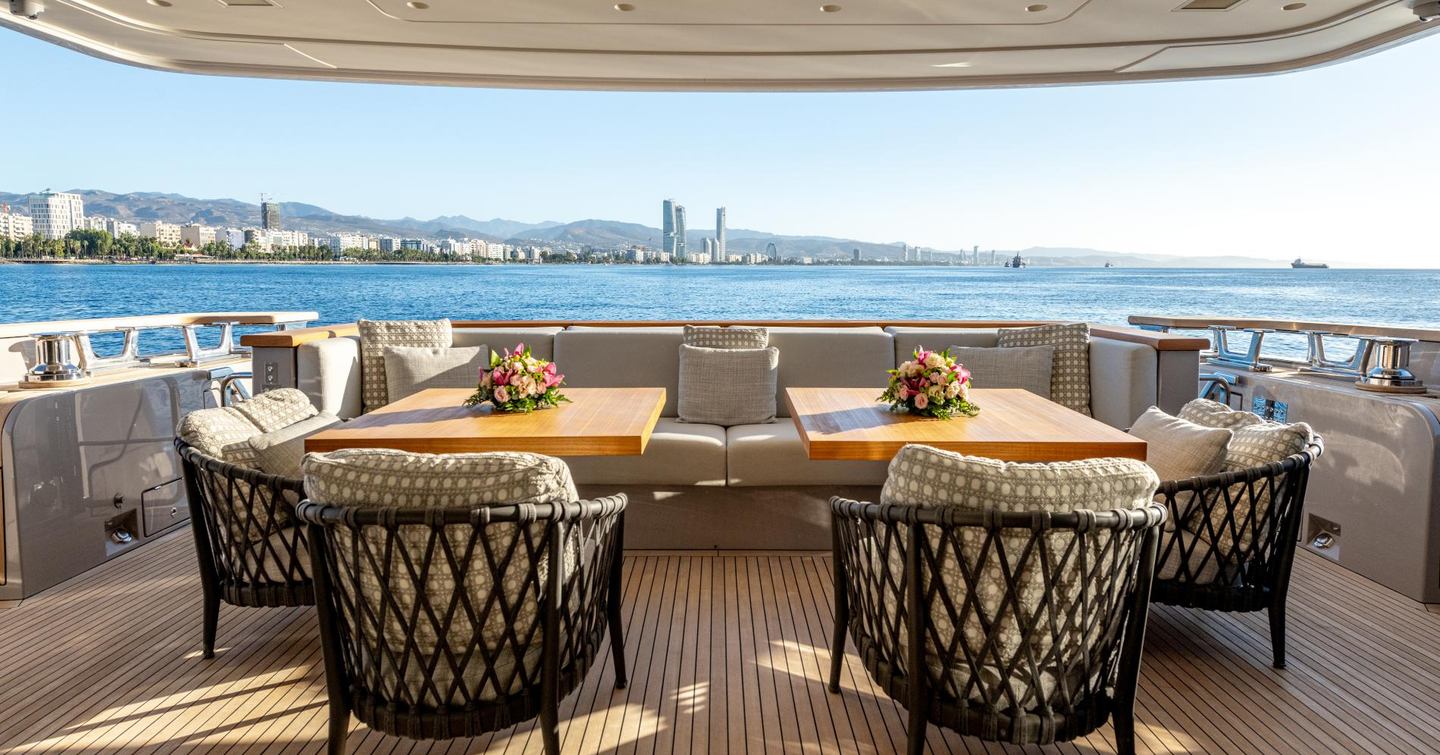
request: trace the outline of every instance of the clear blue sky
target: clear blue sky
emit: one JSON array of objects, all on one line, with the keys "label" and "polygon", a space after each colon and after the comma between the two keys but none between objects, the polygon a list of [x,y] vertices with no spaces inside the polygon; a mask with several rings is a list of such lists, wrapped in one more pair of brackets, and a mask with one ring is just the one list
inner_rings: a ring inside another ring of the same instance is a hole
[{"label": "clear blue sky", "polygon": [[957,248],[1089,247],[1122,252],[1295,257],[1389,266],[1440,266],[1440,233],[1434,225],[1440,169],[1440,35],[1336,66],[1280,76],[1196,82],[957,92],[818,94],[686,94],[538,92],[281,81],[167,74],[111,64],[0,29],[0,123],[21,125],[26,147],[17,149],[14,130],[0,154],[0,190],[18,192],[70,187],[255,199],[262,192],[347,213],[386,217],[456,214],[534,221],[593,217],[659,224],[659,200],[670,195],[687,205],[694,226],[708,224],[716,205],[729,206],[730,226]]}]

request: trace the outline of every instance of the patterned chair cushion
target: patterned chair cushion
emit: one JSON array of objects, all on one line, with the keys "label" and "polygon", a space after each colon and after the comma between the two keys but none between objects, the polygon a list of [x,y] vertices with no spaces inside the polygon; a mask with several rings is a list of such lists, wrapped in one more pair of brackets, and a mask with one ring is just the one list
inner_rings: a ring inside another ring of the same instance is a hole
[{"label": "patterned chair cushion", "polygon": [[425,389],[436,388],[467,388],[473,390],[477,387],[481,370],[489,366],[490,350],[487,345],[468,347],[386,347],[384,354],[388,402],[394,402]]},{"label": "patterned chair cushion", "polygon": [[384,354],[387,347],[450,347],[452,343],[451,322],[447,319],[432,321],[409,320],[405,321],[376,321],[363,319],[359,321],[362,401],[366,412],[382,407],[389,401]]},{"label": "patterned chair cushion", "polygon": [[[1181,416],[1201,425],[1230,428],[1233,435],[1220,471],[1237,472],[1282,461],[1289,456],[1303,452],[1314,442],[1315,434],[1307,423],[1282,424],[1267,421],[1249,412],[1231,410],[1227,405],[1196,398],[1182,407]],[[1207,526],[1205,513],[1197,510],[1188,519],[1187,528],[1213,544],[1224,562],[1233,563],[1244,561],[1253,543],[1267,535],[1263,525],[1272,499],[1270,489],[1261,483],[1255,484],[1253,496],[1242,481],[1230,487],[1230,497],[1234,504],[1232,513],[1228,513],[1222,498],[1210,509]]]},{"label": "patterned chair cushion", "polygon": [[233,407],[263,432],[270,432],[284,428],[319,414],[307,395],[298,389],[285,388],[268,391],[243,402],[237,404]]},{"label": "patterned chair cushion", "polygon": [[[979,677],[969,697],[1003,698],[1007,682],[1025,709],[1042,693],[1048,699],[1061,683],[1077,693],[1080,680],[1072,672],[1102,641],[1099,622],[1085,629],[1068,624],[1067,616],[1108,616],[1125,596],[1118,586],[1088,583],[1087,569],[1109,573],[1116,554],[1110,531],[1091,532],[1083,561],[1073,533],[1060,531],[1045,535],[1051,558],[1044,564],[1035,549],[1025,556],[1029,533],[1008,531],[999,536],[1000,547],[987,543],[990,534],[978,527],[958,528],[959,551],[944,544],[936,527],[929,538],[939,560],[939,575],[963,620],[958,639],[954,617],[941,605],[931,610],[934,634],[927,638],[927,655],[933,674],[949,680],[951,696],[960,697],[972,681],[970,669],[963,663],[940,669],[940,652],[954,644],[970,648],[978,660]],[[1046,464],[1020,464],[967,456],[915,444],[902,449],[891,461],[881,503],[932,507],[955,506],[968,510],[1009,512],[1132,509],[1151,505],[1159,480],[1145,463],[1127,459],[1097,459]],[[1005,670],[1025,650],[1050,664],[1041,668],[1038,691],[1028,663],[1018,661],[1007,677]],[[1055,631],[1032,632],[1027,649],[1021,626],[1053,623]],[[889,568],[897,583],[904,566],[892,548]],[[961,607],[971,583],[977,587],[973,609],[967,612]],[[1007,600],[1007,576],[1014,585],[1015,600]],[[1055,589],[1046,591],[1046,571],[1051,573]],[[993,633],[994,650],[986,650],[986,640]],[[901,653],[909,641],[901,637]]]},{"label": "patterned chair cushion", "polygon": [[1090,350],[1088,325],[1084,323],[1069,323],[1015,329],[1009,328],[999,330],[997,342],[1001,348],[1050,345],[1054,347],[1050,399],[1087,416],[1091,415],[1090,400]]},{"label": "patterned chair cushion", "polygon": [[[349,529],[336,528],[337,561],[353,574],[362,596],[350,596],[351,580],[337,579],[334,584],[350,600],[390,606],[383,628],[372,618],[365,630],[379,635],[387,656],[399,659],[410,653],[412,659],[403,674],[377,655],[370,665],[380,667],[380,678],[364,680],[369,686],[399,701],[422,705],[458,704],[465,696],[458,690],[450,691],[456,675],[444,651],[449,650],[459,667],[463,686],[487,701],[514,692],[538,677],[539,641],[523,642],[539,633],[538,605],[547,567],[541,556],[527,551],[526,538],[537,545],[544,525],[491,524],[462,573],[457,573],[428,525],[399,526],[393,548],[387,549],[384,530],[366,527],[358,543]],[[303,464],[307,494],[316,502],[367,508],[472,508],[490,505],[575,501],[579,498],[567,466],[559,459],[530,453],[418,454],[382,449],[354,449],[307,456]],[[478,628],[464,610],[456,612],[447,628],[436,620],[462,588],[482,623]],[[473,533],[469,524],[445,527],[445,535],[458,563]],[[419,585],[406,564],[418,572],[429,551],[431,567]],[[438,654],[442,658],[429,673],[415,662]],[[483,651],[462,659],[479,632]],[[417,600],[436,608],[435,615],[417,608]],[[497,607],[501,601],[513,611],[509,619]],[[497,575],[486,550],[500,567]],[[399,617],[413,617],[410,628]],[[511,632],[523,641],[511,642]]]},{"label": "patterned chair cushion", "polygon": [[695,326],[685,325],[683,331],[683,343],[692,346],[715,349],[763,349],[769,345],[768,329],[762,328]]},{"label": "patterned chair cushion", "polygon": [[678,417],[684,422],[731,426],[774,422],[777,411],[777,388],[779,353],[775,347],[759,349],[716,349],[680,345]]},{"label": "patterned chair cushion", "polygon": [[224,462],[248,468],[258,468],[258,459],[248,441],[263,431],[234,406],[203,409],[192,411],[183,417],[177,431],[182,440],[205,455]]},{"label": "patterned chair cushion", "polygon": [[322,413],[288,426],[252,437],[247,442],[256,455],[258,468],[267,473],[298,480],[302,476],[301,465],[305,453],[304,440],[314,434],[341,422],[334,414]]}]

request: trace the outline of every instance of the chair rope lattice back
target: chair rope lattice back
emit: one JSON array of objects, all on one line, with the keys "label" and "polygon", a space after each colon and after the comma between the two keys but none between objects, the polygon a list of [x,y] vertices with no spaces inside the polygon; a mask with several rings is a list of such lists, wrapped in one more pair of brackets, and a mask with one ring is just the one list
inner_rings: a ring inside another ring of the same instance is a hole
[{"label": "chair rope lattice back", "polygon": [[[316,548],[319,607],[332,696],[341,695],[348,710],[378,731],[415,738],[432,739],[473,736],[532,718],[577,686],[600,651],[606,629],[617,616],[624,497],[574,503],[502,505],[462,509],[353,508],[306,502],[299,508]],[[619,635],[618,626],[612,626],[612,645]]]},{"label": "chair rope lattice back", "polygon": [[[833,500],[838,613],[855,640],[865,667],[882,689],[911,708],[911,716],[985,739],[1024,743],[1046,743],[1078,737],[1104,724],[1117,704],[1132,705],[1158,527],[1164,516],[1159,507],[1103,512],[1013,513],[873,504]],[[836,645],[832,681],[842,646]]]}]

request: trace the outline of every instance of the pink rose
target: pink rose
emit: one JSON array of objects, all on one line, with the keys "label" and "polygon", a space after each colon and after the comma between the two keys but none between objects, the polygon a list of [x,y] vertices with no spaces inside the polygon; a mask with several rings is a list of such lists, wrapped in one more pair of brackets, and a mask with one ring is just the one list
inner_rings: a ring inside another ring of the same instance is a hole
[{"label": "pink rose", "polygon": [[481,369],[479,384],[482,389],[492,385],[491,373],[487,370]]},{"label": "pink rose", "polygon": [[497,368],[491,372],[493,383],[498,386],[503,386],[509,384],[510,380],[510,375],[503,368]]},{"label": "pink rose", "polygon": [[897,395],[899,400],[903,401],[909,399],[910,391],[906,387],[902,385],[899,389]]},{"label": "pink rose", "polygon": [[510,399],[509,392],[507,388],[503,385],[495,389],[494,399],[496,403],[507,403]]},{"label": "pink rose", "polygon": [[927,408],[929,401],[928,397],[925,393],[920,393],[915,396],[914,401],[915,408],[919,410],[923,410]]}]

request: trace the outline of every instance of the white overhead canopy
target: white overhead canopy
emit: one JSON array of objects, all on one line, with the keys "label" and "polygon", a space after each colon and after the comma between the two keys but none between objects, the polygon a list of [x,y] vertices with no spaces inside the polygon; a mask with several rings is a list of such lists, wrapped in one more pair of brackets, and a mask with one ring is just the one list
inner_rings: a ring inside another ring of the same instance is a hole
[{"label": "white overhead canopy", "polygon": [[1440,22],[1422,23],[1413,9],[1416,0],[846,0],[413,0],[9,0],[13,13],[0,13],[0,25],[106,58],[162,70],[250,76],[505,87],[625,90],[832,90],[964,88],[1229,76],[1279,72],[1341,60],[1434,31]]}]

